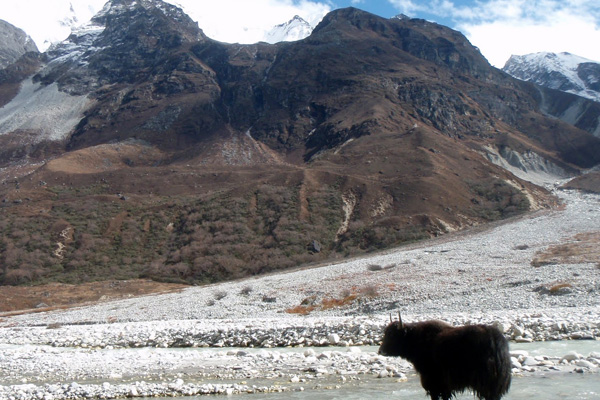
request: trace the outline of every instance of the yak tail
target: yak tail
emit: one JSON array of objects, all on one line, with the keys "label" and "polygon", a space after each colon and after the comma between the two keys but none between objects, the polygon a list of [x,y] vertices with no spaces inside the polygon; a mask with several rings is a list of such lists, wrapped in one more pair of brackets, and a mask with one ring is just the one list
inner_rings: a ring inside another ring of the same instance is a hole
[{"label": "yak tail", "polygon": [[488,360],[488,375],[491,379],[487,382],[486,389],[478,393],[479,399],[494,400],[499,400],[503,395],[507,393],[510,387],[512,369],[508,342],[502,333],[498,329],[492,328],[490,338],[492,343],[490,343],[491,351]]}]

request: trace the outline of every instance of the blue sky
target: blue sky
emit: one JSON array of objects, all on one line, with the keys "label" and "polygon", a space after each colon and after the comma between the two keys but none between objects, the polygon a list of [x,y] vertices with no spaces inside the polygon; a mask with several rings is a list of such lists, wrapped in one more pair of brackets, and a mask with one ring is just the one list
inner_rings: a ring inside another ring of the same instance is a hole
[{"label": "blue sky", "polygon": [[330,2],[333,4],[333,8],[355,7],[361,9],[383,17],[389,18],[394,16],[398,14],[399,12],[398,8],[392,5],[392,3],[386,0],[370,0],[372,1],[364,0],[360,1],[354,0],[334,0]]},{"label": "blue sky", "polygon": [[[327,12],[337,8],[353,6],[387,18],[402,13],[410,17],[421,18],[439,23],[460,31],[476,46],[493,66],[502,67],[511,54],[520,55],[542,51],[567,52],[600,62],[600,0],[251,0],[164,0],[182,7],[199,25],[209,37],[226,42],[253,43],[264,37],[264,33],[276,25],[289,20],[298,14],[315,26]],[[30,34],[40,49],[44,50],[53,42],[65,39],[71,31],[63,22],[67,18],[76,18],[82,24],[100,10],[107,0],[0,0],[0,18],[12,23]]]}]

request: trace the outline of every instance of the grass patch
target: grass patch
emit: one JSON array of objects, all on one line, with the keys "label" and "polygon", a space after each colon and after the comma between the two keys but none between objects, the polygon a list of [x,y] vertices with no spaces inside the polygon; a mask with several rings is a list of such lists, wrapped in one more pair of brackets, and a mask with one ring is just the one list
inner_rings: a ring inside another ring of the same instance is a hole
[{"label": "grass patch", "polygon": [[594,263],[600,266],[600,232],[595,231],[578,234],[563,243],[550,246],[544,250],[537,252],[531,262],[531,266],[540,267],[545,265],[562,264],[571,264]]},{"label": "grass patch", "polygon": [[550,294],[557,294],[565,289],[569,289],[573,288],[573,285],[569,283],[560,283],[552,286],[549,289]]},{"label": "grass patch", "polygon": [[372,285],[369,285],[361,288],[344,289],[341,294],[341,297],[325,297],[319,302],[316,295],[311,296],[303,300],[300,305],[286,309],[285,313],[307,315],[316,310],[326,310],[337,309],[347,307],[358,301],[374,298],[380,295],[376,286]]}]

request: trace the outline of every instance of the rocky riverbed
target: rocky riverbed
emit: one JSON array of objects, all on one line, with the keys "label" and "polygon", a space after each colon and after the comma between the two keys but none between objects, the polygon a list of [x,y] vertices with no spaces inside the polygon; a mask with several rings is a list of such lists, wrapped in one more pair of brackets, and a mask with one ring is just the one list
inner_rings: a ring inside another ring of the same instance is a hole
[{"label": "rocky riverbed", "polygon": [[364,258],[236,282],[186,289],[181,292],[104,302],[74,309],[0,317],[0,399],[40,399],[109,398],[294,391],[362,384],[372,379],[402,380],[415,373],[405,361],[375,354],[384,327],[391,316],[401,312],[405,322],[436,318],[455,324],[489,323],[498,326],[515,345],[529,342],[586,340],[593,347],[584,354],[568,351],[556,356],[513,352],[513,374],[582,373],[595,377],[600,367],[600,340],[600,262],[595,241],[600,231],[600,196],[572,192],[558,192],[565,203],[564,209],[540,212],[486,229],[446,235],[442,238]]}]

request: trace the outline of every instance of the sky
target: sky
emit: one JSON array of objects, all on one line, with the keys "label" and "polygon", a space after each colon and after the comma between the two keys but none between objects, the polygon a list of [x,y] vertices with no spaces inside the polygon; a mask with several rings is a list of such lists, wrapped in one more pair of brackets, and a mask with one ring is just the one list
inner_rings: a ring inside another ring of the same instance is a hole
[{"label": "sky", "polygon": [[[414,18],[420,18],[439,23],[460,31],[476,46],[492,65],[501,68],[512,54],[520,55],[542,51],[567,52],[600,62],[600,0],[217,0],[166,0],[182,7],[199,25],[209,37],[226,42],[252,43],[261,40],[265,32],[275,25],[285,22],[297,14],[315,26],[327,12],[334,9],[351,6],[388,18],[401,13]],[[52,42],[66,38],[70,32],[70,25],[86,22],[103,7],[105,0],[0,0],[0,17],[26,31],[43,52]]]}]

